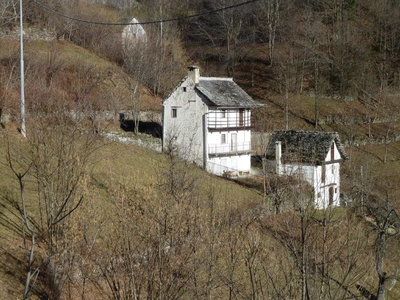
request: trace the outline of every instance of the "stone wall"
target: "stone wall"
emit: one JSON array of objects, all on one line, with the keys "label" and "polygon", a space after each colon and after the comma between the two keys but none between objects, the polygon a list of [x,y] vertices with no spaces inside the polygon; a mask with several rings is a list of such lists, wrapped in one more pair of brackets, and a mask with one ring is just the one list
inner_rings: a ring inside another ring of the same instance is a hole
[{"label": "stone wall", "polygon": [[[139,120],[143,122],[153,122],[157,123],[161,125],[162,123],[162,114],[157,112],[151,111],[141,111],[139,114]],[[119,119],[122,120],[134,120],[133,113],[133,111],[129,110],[119,111]]]},{"label": "stone wall", "polygon": [[380,117],[366,116],[368,115],[356,116],[337,115],[333,114],[335,115],[331,115],[318,119],[318,123],[322,125],[329,125],[333,124],[338,125],[343,125],[366,124],[380,124],[385,123],[396,122],[400,121],[400,115],[393,115]]},{"label": "stone wall", "polygon": [[[53,31],[46,29],[42,29],[34,27],[24,27],[24,39],[27,40],[44,40],[48,41],[56,39],[56,35]],[[0,39],[17,40],[21,39],[20,38],[20,28],[18,27],[14,27],[13,29],[5,28],[0,28]]]}]

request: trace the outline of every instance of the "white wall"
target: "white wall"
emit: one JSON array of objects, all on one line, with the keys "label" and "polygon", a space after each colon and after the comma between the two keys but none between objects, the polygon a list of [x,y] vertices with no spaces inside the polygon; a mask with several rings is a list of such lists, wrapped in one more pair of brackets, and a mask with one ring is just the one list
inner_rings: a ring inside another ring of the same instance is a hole
[{"label": "white wall", "polygon": [[244,154],[242,155],[236,155],[232,156],[218,157],[210,158],[207,164],[207,171],[214,174],[219,175],[224,175],[225,172],[231,172],[235,175],[243,175],[246,173],[250,172],[251,166],[251,154]]},{"label": "white wall", "polygon": [[[332,189],[333,194],[332,197],[332,206],[340,206],[340,165],[337,161],[337,163],[326,164],[325,166],[318,166],[318,171],[315,179],[316,193],[316,206],[319,208],[325,208],[329,206],[330,198],[329,190]],[[325,173],[325,180],[326,181],[322,182],[322,174],[323,170]]]},{"label": "white wall", "polygon": [[[243,173],[250,172],[251,168],[251,155],[247,153],[248,154],[235,155],[235,153],[239,153],[242,151],[251,151],[251,130],[247,129],[241,130],[227,130],[222,128],[227,126],[231,127],[250,126],[251,124],[250,117],[252,112],[248,109],[244,110],[243,120],[243,124],[239,124],[239,109],[234,109],[230,108],[225,111],[225,117],[223,117],[223,113],[215,108],[210,108],[208,112],[208,120],[213,128],[221,128],[220,131],[207,132],[207,154],[224,154],[224,157],[210,157],[207,163],[207,170],[214,174],[221,175],[225,172],[231,172],[237,175],[241,175],[238,173]],[[222,142],[222,135],[225,135],[225,143]],[[229,157],[228,153],[233,153]],[[236,140],[235,144],[232,143]]]},{"label": "white wall", "polygon": [[[187,77],[171,94],[163,103],[163,113],[165,116],[163,119],[163,150],[167,150],[168,144],[172,142],[176,146],[178,153],[181,158],[193,161],[202,167],[203,161],[203,116],[207,109],[206,105],[199,99],[194,90],[194,84],[192,80]],[[172,109],[176,109],[176,118],[172,118]],[[182,88],[186,86],[186,91]]]},{"label": "white wall", "polygon": [[[247,151],[251,150],[251,130],[240,130],[230,131],[224,130],[226,131],[209,132],[207,136],[208,149],[208,153],[224,153],[229,152],[233,149],[236,149],[238,151]],[[232,135],[236,135],[236,146],[232,145]],[[225,143],[222,143],[222,137],[223,133],[225,136]]]},{"label": "white wall", "polygon": [[[236,152],[251,150],[251,130],[225,130],[209,132],[207,129],[207,122],[210,115],[214,124],[219,124],[215,128],[222,128],[228,125],[236,127],[240,126],[234,120],[239,120],[239,109],[229,109],[223,119],[221,111],[214,108],[209,109],[197,94],[194,89],[194,82],[190,76],[181,82],[163,103],[163,150],[165,151],[171,143],[176,146],[177,153],[182,158],[194,162],[200,166],[205,166],[206,170],[214,174],[222,175],[224,171],[246,172],[250,172],[251,166],[251,157],[249,153],[239,155]],[[233,151],[233,156],[224,155],[224,157],[212,157],[206,162],[203,161],[204,155],[220,153],[228,153]],[[244,122],[240,125],[250,126],[250,109],[245,109],[243,116]],[[232,136],[236,135],[236,146],[232,149]],[[221,134],[225,134],[226,142],[222,144]],[[172,110],[176,108],[176,117],[172,119]],[[204,138],[208,146],[204,148]]]},{"label": "white wall", "polygon": [[336,160],[340,160],[341,158],[339,151],[335,142],[334,141],[333,158],[330,149],[325,159],[327,164],[325,169],[326,173],[325,180],[325,186],[321,182],[321,187],[323,190],[321,193],[323,196],[325,208],[329,203],[329,188],[333,188],[333,206],[340,206],[340,165],[339,161],[335,162]]},{"label": "white wall", "polygon": [[[335,162],[336,160],[340,160],[340,154],[335,143],[333,162],[331,159],[331,151],[330,149],[325,159],[325,165],[320,165],[316,166],[312,165],[286,164],[282,164],[281,169],[283,174],[294,176],[307,181],[314,189],[315,204],[316,208],[321,209],[329,207],[330,197],[329,190],[331,189],[333,193],[333,206],[340,206],[340,165],[339,161]],[[324,172],[324,177],[322,176],[322,172]]]}]

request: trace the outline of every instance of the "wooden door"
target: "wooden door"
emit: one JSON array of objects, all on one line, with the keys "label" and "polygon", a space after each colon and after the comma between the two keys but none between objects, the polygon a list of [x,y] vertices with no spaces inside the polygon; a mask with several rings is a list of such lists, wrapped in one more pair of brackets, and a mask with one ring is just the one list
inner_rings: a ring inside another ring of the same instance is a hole
[{"label": "wooden door", "polygon": [[231,150],[232,152],[236,152],[237,150],[237,135],[236,133],[232,133],[231,136]]},{"label": "wooden door", "polygon": [[331,187],[329,189],[329,205],[333,205],[334,195],[334,189],[335,188]]}]

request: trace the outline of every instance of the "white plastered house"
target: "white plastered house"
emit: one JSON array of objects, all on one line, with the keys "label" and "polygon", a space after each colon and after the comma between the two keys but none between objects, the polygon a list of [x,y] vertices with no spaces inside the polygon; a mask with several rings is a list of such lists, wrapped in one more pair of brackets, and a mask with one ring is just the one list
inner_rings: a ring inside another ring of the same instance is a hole
[{"label": "white plastered house", "polygon": [[133,18],[130,23],[132,25],[128,25],[123,29],[122,34],[122,41],[123,47],[125,51],[132,51],[136,48],[141,44],[146,44],[147,40],[147,33],[136,18]]},{"label": "white plastered house", "polygon": [[173,150],[182,158],[195,163],[211,173],[218,175],[227,175],[236,176],[249,173],[251,169],[251,156],[253,152],[251,146],[251,130],[252,126],[251,109],[264,106],[255,101],[230,78],[201,77],[199,68],[191,65],[188,69],[188,75],[176,86],[172,92],[163,102],[163,151]]},{"label": "white plastered house", "polygon": [[307,181],[312,187],[316,209],[323,209],[329,206],[340,206],[340,165],[347,157],[342,144],[336,132],[300,131],[289,130],[287,131],[277,131],[272,134],[269,144],[267,154],[268,158],[275,160],[276,175],[282,175],[295,176],[302,180]]}]

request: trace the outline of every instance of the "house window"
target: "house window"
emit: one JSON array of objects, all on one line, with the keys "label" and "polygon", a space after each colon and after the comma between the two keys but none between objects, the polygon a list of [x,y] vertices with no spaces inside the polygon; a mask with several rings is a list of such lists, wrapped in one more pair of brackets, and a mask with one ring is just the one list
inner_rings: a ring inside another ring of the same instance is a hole
[{"label": "house window", "polygon": [[332,142],[331,147],[331,160],[334,160],[335,158],[335,144],[336,143]]},{"label": "house window", "polygon": [[322,165],[321,176],[321,182],[324,183],[325,183],[325,178],[326,166],[324,165]]},{"label": "house window", "polygon": [[226,134],[221,134],[221,144],[226,144]]},{"label": "house window", "polygon": [[177,108],[172,108],[172,110],[171,114],[172,118],[176,118],[177,116]]},{"label": "house window", "polygon": [[226,110],[224,109],[222,110],[221,111],[221,118],[226,118]]},{"label": "house window", "polygon": [[237,135],[236,133],[232,133],[231,136],[231,151],[237,151]]},{"label": "house window", "polygon": [[245,111],[242,107],[240,110],[239,108],[239,126],[244,126],[244,115]]},{"label": "house window", "polygon": [[186,92],[187,91],[187,87],[183,87],[183,92]]},{"label": "house window", "polygon": [[332,164],[331,169],[332,174],[335,174],[335,166],[333,165]]}]

